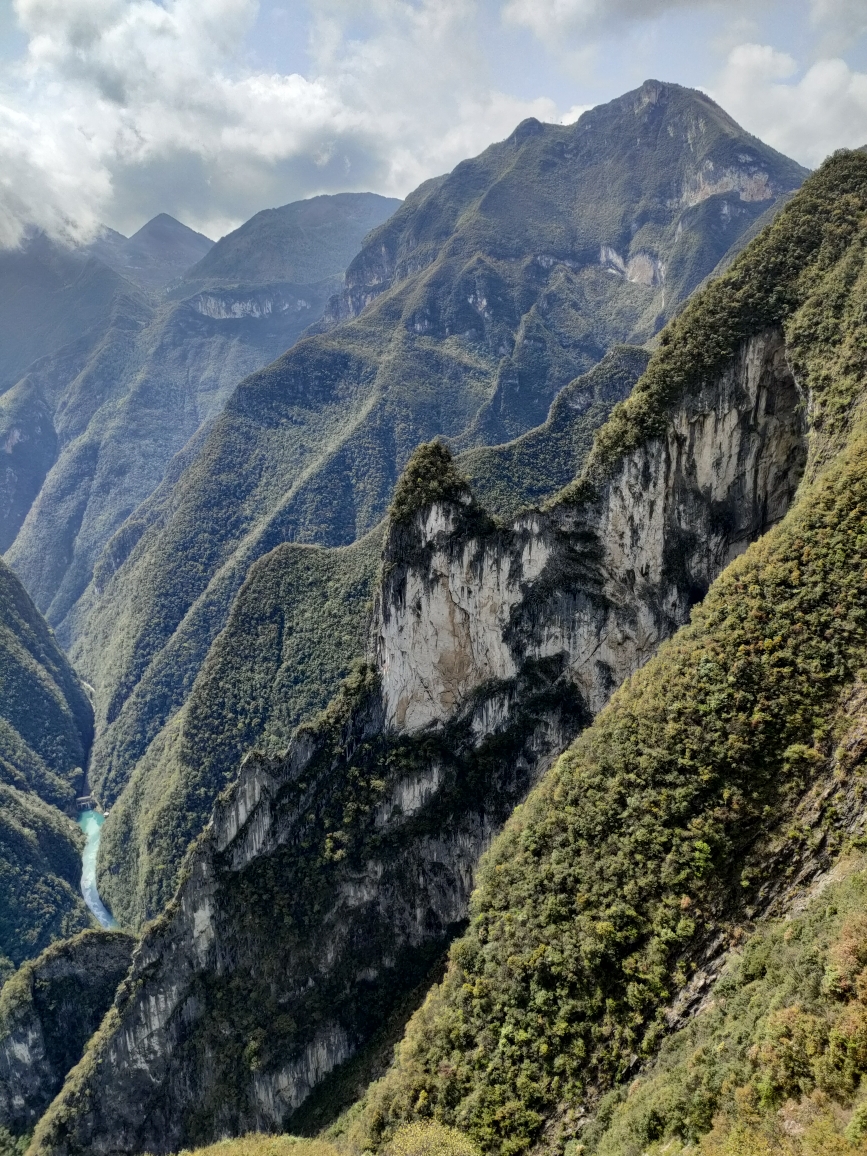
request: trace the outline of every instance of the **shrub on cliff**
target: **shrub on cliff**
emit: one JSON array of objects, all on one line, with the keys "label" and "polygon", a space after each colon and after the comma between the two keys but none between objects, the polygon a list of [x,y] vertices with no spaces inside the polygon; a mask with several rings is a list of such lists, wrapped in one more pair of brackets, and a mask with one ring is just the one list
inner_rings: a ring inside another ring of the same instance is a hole
[{"label": "shrub on cliff", "polygon": [[397,483],[389,510],[392,521],[399,524],[409,523],[416,513],[435,502],[467,503],[471,500],[468,482],[457,470],[450,450],[440,442],[422,443],[412,454]]},{"label": "shrub on cliff", "polygon": [[432,1120],[424,1121],[419,1120],[405,1126],[398,1131],[385,1150],[385,1156],[481,1156],[480,1150],[469,1137],[455,1129]]},{"label": "shrub on cliff", "polygon": [[277,1136],[255,1133],[236,1139],[224,1140],[206,1147],[189,1150],[185,1149],[178,1156],[339,1156],[338,1150],[326,1142],[292,1136]]}]

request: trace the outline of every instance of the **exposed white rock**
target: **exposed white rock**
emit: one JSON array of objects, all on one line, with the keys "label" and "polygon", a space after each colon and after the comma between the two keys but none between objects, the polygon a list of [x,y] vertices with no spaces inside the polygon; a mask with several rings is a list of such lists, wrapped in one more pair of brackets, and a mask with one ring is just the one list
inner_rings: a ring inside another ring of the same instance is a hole
[{"label": "exposed white rock", "polygon": [[512,610],[523,598],[522,586],[541,575],[550,553],[543,539],[528,538],[516,566],[514,558],[494,547],[471,540],[455,551],[450,540],[452,513],[436,505],[424,516],[418,516],[422,542],[435,547],[424,569],[409,569],[400,605],[385,608],[378,623],[377,652],[379,656],[387,725],[410,733],[434,722],[444,722],[466,703],[473,691],[487,681],[513,679],[518,669],[505,637]]},{"label": "exposed white rock", "polygon": [[256,1073],[253,1078],[253,1094],[260,1114],[258,1126],[266,1129],[272,1126],[273,1121],[284,1118],[302,1103],[311,1090],[331,1071],[352,1054],[352,1049],[345,1031],[338,1024],[328,1024],[322,1029],[305,1049],[300,1059],[276,1072]]},{"label": "exposed white rock", "polygon": [[[685,574],[700,596],[715,577],[748,543],[785,514],[797,484],[804,459],[802,401],[786,361],[781,334],[771,331],[750,340],[721,378],[673,416],[666,434],[624,457],[594,507],[573,515],[568,508],[515,523],[511,539],[474,539],[454,534],[456,513],[439,505],[417,517],[418,558],[379,599],[372,648],[380,667],[387,726],[408,733],[445,722],[466,707],[474,692],[488,681],[513,679],[523,660],[563,655],[591,713],[601,709],[613,689],[642,664],[688,615],[690,590],[683,587]],[[528,636],[516,638],[516,623],[538,597],[537,585],[562,558],[557,536],[580,530],[597,543],[592,565],[600,583],[594,590],[577,582],[549,595]]]},{"label": "exposed white rock", "polygon": [[203,292],[189,300],[190,306],[202,315],[215,319],[264,318],[276,313],[299,312],[310,308],[309,302],[302,298],[293,297],[271,292],[262,292],[241,296],[224,293],[213,293]]}]

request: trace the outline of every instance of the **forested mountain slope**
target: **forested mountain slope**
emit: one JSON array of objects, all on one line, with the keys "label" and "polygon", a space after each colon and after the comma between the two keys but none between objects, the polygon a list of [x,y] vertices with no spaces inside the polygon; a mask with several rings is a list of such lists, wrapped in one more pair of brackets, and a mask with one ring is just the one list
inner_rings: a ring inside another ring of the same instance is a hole
[{"label": "forested mountain slope", "polygon": [[[292,1127],[313,1097],[328,1095],[327,1075],[356,1056],[462,925],[482,852],[469,929],[452,947],[446,976],[411,1020],[395,1066],[354,1114],[343,1136],[361,1150],[381,1147],[405,1121],[431,1116],[464,1129],[486,1150],[518,1153],[537,1144],[559,1149],[593,1118],[603,1092],[628,1077],[712,982],[722,953],[774,905],[782,913],[862,828],[856,763],[846,759],[867,647],[867,440],[863,316],[867,235],[867,156],[848,152],[829,160],[725,275],[698,295],[669,327],[638,386],[601,429],[581,476],[543,509],[499,525],[478,505],[442,445],[422,446],[408,465],[393,500],[368,666],[354,674],[319,721],[299,729],[284,757],[249,757],[188,857],[176,898],[145,936],[123,995],[36,1132],[32,1153],[169,1151],[191,1141],[258,1128]],[[568,737],[588,724],[573,746],[546,771]],[[499,826],[540,776],[542,780],[497,835]]]},{"label": "forested mountain slope", "polygon": [[[102,295],[75,333],[63,331],[66,342],[31,364],[21,380],[0,397],[0,484],[1,548],[65,643],[71,638],[67,616],[91,580],[95,561],[119,526],[159,484],[170,461],[201,428],[219,413],[227,396],[242,378],[284,352],[321,313],[368,229],[383,220],[399,202],[366,194],[319,198],[319,213],[330,221],[330,236],[317,233],[297,238],[298,230],[282,221],[296,205],[270,211],[278,216],[265,230],[253,220],[243,227],[248,249],[237,254],[233,233],[211,249],[222,255],[223,281],[203,292],[201,282],[181,282],[170,300],[154,280],[174,278],[212,244],[165,215],[155,218],[128,241],[117,241],[106,256],[141,285],[138,289],[92,259],[64,293],[95,298],[90,281],[113,286],[113,296]],[[297,239],[302,247],[297,270],[307,281],[287,283],[288,255]],[[67,300],[57,289],[40,303],[47,316]],[[30,314],[17,318],[24,331],[33,328],[38,303],[30,300]],[[54,247],[52,260],[74,264],[84,259]],[[2,256],[17,269],[28,258],[29,248],[19,257]],[[269,255],[282,245],[285,259],[278,269]],[[35,277],[35,257],[20,275]],[[105,237],[92,248],[101,253],[109,243]],[[254,255],[263,263],[257,279]]]},{"label": "forested mountain slope", "polygon": [[87,251],[134,283],[162,297],[170,283],[185,275],[188,269],[202,259],[214,245],[213,241],[166,214],[162,213],[150,220],[129,238],[107,228],[87,247]]},{"label": "forested mountain slope", "polygon": [[[253,748],[276,750],[286,746],[295,726],[325,708],[340,678],[365,654],[367,629],[379,571],[384,529],[380,526],[351,546],[332,549],[283,544],[254,564],[232,607],[226,630],[216,639],[182,709],[161,730],[137,765],[127,789],[121,794],[102,836],[100,887],[116,916],[129,926],[138,926],[161,911],[175,889],[178,868],[189,841],[203,828],[217,795],[235,776],[241,755]],[[628,395],[647,363],[646,352],[619,345],[594,368],[561,391],[545,424],[514,442],[487,450],[465,451],[457,460],[493,512],[508,513],[552,495],[578,472],[592,443],[592,435],[617,402]],[[139,739],[134,732],[125,740],[133,744]]]},{"label": "forested mountain slope", "polygon": [[92,711],[85,691],[18,579],[0,559],[0,980],[5,978],[13,966],[34,955],[54,939],[89,926],[89,917],[79,893],[81,832],[67,814],[81,790],[92,733]]},{"label": "forested mountain slope", "polygon": [[587,114],[571,127],[524,122],[510,138],[414,192],[388,223],[373,233],[347,274],[347,290],[334,304],[324,332],[306,338],[281,359],[241,384],[191,458],[185,457],[107,546],[88,591],[64,630],[76,639],[71,652],[96,688],[100,729],[93,761],[94,783],[107,802],[116,800],[139,760],[186,697],[253,561],[285,540],[337,545],[351,542],[380,522],[400,469],[417,443],[440,433],[462,448],[508,440],[543,422],[555,395],[619,341],[645,341],[756,218],[801,182],[804,171],[749,136],[702,94],[650,81],[642,89]]}]

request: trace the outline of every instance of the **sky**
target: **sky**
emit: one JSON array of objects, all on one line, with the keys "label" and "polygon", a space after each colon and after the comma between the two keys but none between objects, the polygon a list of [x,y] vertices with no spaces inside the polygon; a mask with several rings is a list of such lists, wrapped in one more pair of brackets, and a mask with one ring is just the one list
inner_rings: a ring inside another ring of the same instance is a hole
[{"label": "sky", "polygon": [[568,124],[588,108],[616,97],[652,78],[701,88],[751,132],[811,168],[836,148],[867,145],[867,0],[0,0],[0,246],[14,246],[34,227],[72,244],[86,241],[104,224],[129,235],[158,212],[167,212],[216,239],[262,208],[328,192],[369,190],[398,197],[507,135],[526,116]]}]

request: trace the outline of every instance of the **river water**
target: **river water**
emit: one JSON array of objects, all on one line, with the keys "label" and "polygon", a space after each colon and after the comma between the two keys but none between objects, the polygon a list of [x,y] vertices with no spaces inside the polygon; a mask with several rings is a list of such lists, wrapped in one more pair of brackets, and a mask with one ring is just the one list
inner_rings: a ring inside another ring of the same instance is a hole
[{"label": "river water", "polygon": [[86,836],[86,843],[82,858],[81,892],[88,907],[102,927],[109,929],[116,928],[118,925],[111,914],[102,902],[98,893],[96,881],[96,863],[100,840],[101,829],[105,816],[94,810],[88,810],[81,813],[78,821]]}]

